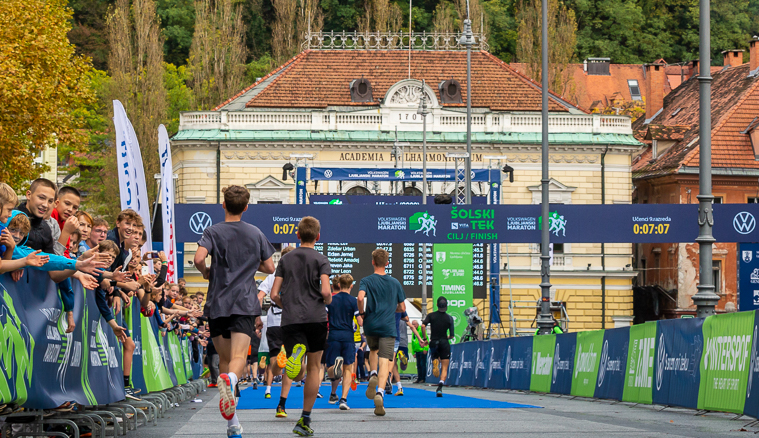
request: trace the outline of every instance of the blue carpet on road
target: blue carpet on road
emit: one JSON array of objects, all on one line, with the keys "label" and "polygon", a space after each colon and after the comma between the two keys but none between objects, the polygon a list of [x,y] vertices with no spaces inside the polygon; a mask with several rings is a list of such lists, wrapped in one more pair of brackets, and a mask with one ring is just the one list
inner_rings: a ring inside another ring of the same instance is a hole
[{"label": "blue carpet on road", "polygon": [[[471,397],[461,396],[444,393],[444,397],[438,398],[433,391],[404,387],[404,396],[385,395],[385,407],[389,409],[398,408],[434,408],[438,409],[455,408],[468,408],[475,409],[490,408],[494,409],[513,408],[539,408],[539,406],[527,405],[505,402],[487,400]],[[275,409],[279,401],[281,386],[276,384],[272,389],[271,399],[264,399],[265,387],[260,385],[256,391],[249,387],[241,391],[241,396],[238,402],[237,409]],[[365,397],[366,384],[361,384],[356,391],[350,391],[348,398],[348,405],[353,409],[374,408],[374,402]],[[303,408],[303,387],[293,387],[289,393],[286,407],[289,412],[295,412]],[[333,405],[328,403],[330,388],[327,384],[323,384],[320,388],[320,393],[324,398],[316,400],[314,409],[338,409],[338,404]],[[338,395],[342,388],[338,387]]]}]

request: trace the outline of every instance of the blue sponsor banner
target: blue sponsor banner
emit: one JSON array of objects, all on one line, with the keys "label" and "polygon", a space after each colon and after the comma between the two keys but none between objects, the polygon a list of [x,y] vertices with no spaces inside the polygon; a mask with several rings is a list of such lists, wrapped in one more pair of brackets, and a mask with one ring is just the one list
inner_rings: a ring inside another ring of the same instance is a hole
[{"label": "blue sponsor banner", "polygon": [[[287,243],[296,240],[296,226],[304,215],[314,216],[321,221],[321,242],[374,243],[378,242],[399,243],[535,243],[540,241],[540,230],[544,221],[540,216],[540,205],[344,205],[296,205],[256,204],[250,206],[243,219],[261,229],[271,242]],[[553,243],[627,243],[684,242],[693,241],[698,235],[697,205],[657,204],[611,205],[552,205],[547,223]],[[224,212],[219,204],[177,204],[175,209],[178,218],[177,233],[180,242],[197,242],[205,228],[224,219]],[[719,242],[759,240],[758,236],[723,232],[718,231],[727,227],[733,230],[733,223],[715,222],[714,234]],[[740,205],[759,213],[759,204]],[[734,205],[722,204],[713,206],[716,210]],[[737,237],[742,240],[725,240],[722,236]]]},{"label": "blue sponsor banner", "polygon": [[759,356],[757,353],[759,340],[757,337],[759,334],[759,312],[755,311],[754,324],[752,332],[752,341],[750,353],[749,370],[746,393],[746,398],[744,406],[744,414],[755,418],[759,418]]},{"label": "blue sponsor banner", "polygon": [[703,319],[698,318],[676,319],[658,321],[656,336],[656,353],[654,363],[653,396],[652,403],[668,406],[680,406],[696,409],[699,397],[700,373],[700,365],[704,347],[704,340],[702,331]]},{"label": "blue sponsor banner", "polygon": [[522,390],[530,390],[532,357],[533,339],[525,336],[509,338],[509,342],[506,347],[505,356],[504,367],[505,385],[507,389]]},{"label": "blue sponsor banner", "polygon": [[739,311],[747,311],[759,309],[759,244],[755,243],[740,243],[738,247],[738,263]]},{"label": "blue sponsor banner", "polygon": [[140,313],[141,308],[139,300],[133,298],[131,305],[131,310],[129,317],[131,320],[131,327],[130,334],[135,344],[135,349],[133,357],[131,376],[132,384],[134,388],[140,389],[142,394],[148,394],[148,389],[144,378],[143,369],[143,364],[142,335]]},{"label": "blue sponsor banner", "polygon": [[577,333],[569,333],[556,336],[556,341],[554,349],[554,360],[552,370],[551,393],[566,394],[570,394],[572,385],[572,374],[575,362]]},{"label": "blue sponsor banner", "polygon": [[299,167],[295,169],[296,195],[296,204],[307,204],[307,190],[306,185],[307,181],[306,176],[306,167]]},{"label": "blue sponsor banner", "polygon": [[[310,179],[316,181],[320,180],[335,181],[422,181],[424,175],[422,169],[402,168],[404,169],[390,168],[334,168],[312,167],[311,170]],[[449,169],[427,169],[427,181],[455,181],[455,170],[453,167]],[[488,181],[488,169],[472,169],[472,182],[484,182]]]},{"label": "blue sponsor banner", "polygon": [[[353,204],[368,205],[422,205],[422,196],[400,195],[328,195],[310,194],[309,199],[309,205],[349,205]],[[485,205],[488,199],[484,196],[472,196],[472,205]],[[435,205],[434,200],[435,196],[427,196],[427,205]]]},{"label": "blue sponsor banner", "polygon": [[489,358],[489,365],[487,369],[487,382],[486,387],[496,389],[506,389],[506,383],[504,371],[505,369],[505,353],[508,337],[507,339],[503,339],[487,341],[486,345],[489,350],[488,356]]},{"label": "blue sponsor banner", "polygon": [[474,375],[476,359],[477,342],[468,342],[457,344],[461,347],[456,349],[457,354],[455,356],[452,351],[449,371],[449,375],[447,379],[448,384],[459,386],[472,386],[474,381]]},{"label": "blue sponsor banner", "polygon": [[622,400],[627,362],[630,329],[628,327],[604,330],[603,348],[602,347],[597,377],[596,387],[594,397],[604,399]]},{"label": "blue sponsor banner", "polygon": [[482,387],[487,387],[488,375],[488,371],[490,363],[490,341],[476,341],[476,350],[474,362],[474,378],[471,386]]}]

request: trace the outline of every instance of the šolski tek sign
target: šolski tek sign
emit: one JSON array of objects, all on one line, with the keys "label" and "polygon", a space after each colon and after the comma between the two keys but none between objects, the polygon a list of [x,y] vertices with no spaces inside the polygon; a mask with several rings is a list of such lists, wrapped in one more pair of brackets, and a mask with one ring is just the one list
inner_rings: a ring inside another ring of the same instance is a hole
[{"label": "\u0161olski tek sign", "polygon": [[[536,243],[540,241],[540,230],[546,225],[549,229],[551,241],[557,243],[642,243],[693,242],[698,234],[697,205],[659,204],[613,205],[551,205],[547,219],[541,218],[539,205],[329,205],[261,205],[255,204],[242,216],[244,220],[260,228],[270,241],[284,243],[296,241],[297,224],[303,216],[313,216],[321,221],[321,242],[387,243],[497,243],[501,242]],[[714,235],[718,242],[759,242],[759,229],[755,226],[759,213],[759,204],[714,204]],[[219,204],[176,204],[178,242],[198,241],[205,228],[224,219],[224,212]]]}]

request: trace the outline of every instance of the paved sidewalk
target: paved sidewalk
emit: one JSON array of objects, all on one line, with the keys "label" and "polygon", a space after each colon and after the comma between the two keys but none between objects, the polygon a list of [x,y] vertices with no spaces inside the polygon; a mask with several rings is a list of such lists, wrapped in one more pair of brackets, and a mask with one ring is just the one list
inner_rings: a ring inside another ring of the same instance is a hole
[{"label": "paved sidewalk", "polygon": [[[511,393],[500,391],[458,388],[446,388],[446,393],[478,398],[541,406],[544,409],[422,409],[402,409],[388,410],[386,417],[375,417],[370,409],[353,409],[346,412],[335,409],[313,411],[313,425],[317,436],[326,437],[408,436],[412,432],[414,437],[461,437],[470,432],[477,437],[535,437],[537,433],[550,437],[573,438],[585,438],[593,436],[615,437],[682,437],[749,436],[758,429],[753,427],[746,431],[739,431],[751,419],[731,420],[736,415],[717,413],[695,416],[695,411],[683,409],[667,409],[660,412],[661,406],[636,405],[533,394]],[[218,395],[210,391],[201,396],[207,403],[189,419],[182,418],[182,423],[177,424],[173,435],[164,435],[180,438],[201,438],[224,437],[225,425],[218,412]],[[294,437],[291,431],[301,411],[291,410],[287,419],[275,419],[273,410],[240,410],[240,419],[245,431],[243,436]],[[408,385],[433,391],[433,387]],[[146,434],[140,431],[139,436],[155,436]]]}]

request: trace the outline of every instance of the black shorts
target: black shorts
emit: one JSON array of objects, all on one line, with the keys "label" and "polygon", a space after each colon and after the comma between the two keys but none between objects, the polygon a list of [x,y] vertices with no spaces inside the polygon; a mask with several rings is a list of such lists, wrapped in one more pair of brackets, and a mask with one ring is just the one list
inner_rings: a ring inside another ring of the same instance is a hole
[{"label": "black shorts", "polygon": [[327,322],[321,322],[319,323],[312,323],[294,324],[282,326],[283,343],[287,355],[290,356],[296,344],[303,344],[306,348],[306,352],[311,353],[323,351],[326,341],[328,332],[327,327]]},{"label": "black shorts", "polygon": [[211,337],[214,338],[218,336],[221,336],[226,339],[231,338],[231,332],[244,333],[252,338],[256,337],[255,325],[257,316],[241,315],[230,315],[232,316],[215,318],[209,320],[209,328]]},{"label": "black shorts", "polygon": [[443,360],[450,359],[451,355],[451,350],[449,341],[446,339],[442,339],[444,340],[432,341],[430,344],[430,351],[429,349],[431,359],[438,359]]},{"label": "black shorts", "polygon": [[266,334],[270,357],[276,357],[280,353],[283,343],[283,335],[281,327],[277,326],[278,327],[267,327]]}]

